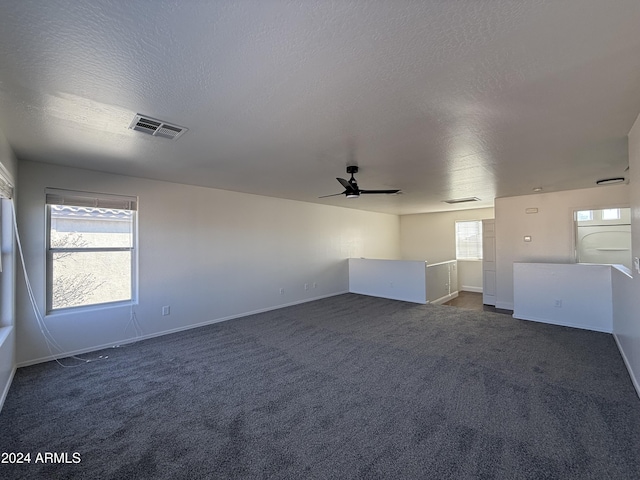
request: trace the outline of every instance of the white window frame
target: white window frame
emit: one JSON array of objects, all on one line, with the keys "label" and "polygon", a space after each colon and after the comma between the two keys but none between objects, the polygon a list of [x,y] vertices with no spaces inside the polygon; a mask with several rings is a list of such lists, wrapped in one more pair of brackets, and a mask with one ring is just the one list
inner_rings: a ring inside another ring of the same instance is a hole
[{"label": "white window frame", "polygon": [[[465,260],[478,261],[482,260],[482,220],[469,220],[465,221],[455,221],[455,240],[456,256],[456,260]],[[460,248],[460,230],[459,225],[461,226],[463,224],[475,224],[477,228],[478,240],[476,248],[477,254],[476,256],[462,252]]]},{"label": "white window frame", "polygon": [[605,209],[602,209],[602,213],[601,213],[603,222],[604,221],[611,221],[620,220],[621,218],[621,209],[619,208],[609,208]]},{"label": "white window frame", "polygon": [[[47,188],[45,192],[46,222],[46,308],[47,314],[54,314],[67,311],[74,311],[84,309],[93,309],[108,306],[137,304],[138,265],[137,242],[137,206],[138,202],[137,197],[65,190]],[[117,251],[131,251],[131,273],[130,298],[128,299],[57,308],[53,308],[53,253],[72,252],[113,252]],[[51,205],[61,205],[83,207],[129,210],[133,212],[131,247],[105,247],[51,248]]]}]

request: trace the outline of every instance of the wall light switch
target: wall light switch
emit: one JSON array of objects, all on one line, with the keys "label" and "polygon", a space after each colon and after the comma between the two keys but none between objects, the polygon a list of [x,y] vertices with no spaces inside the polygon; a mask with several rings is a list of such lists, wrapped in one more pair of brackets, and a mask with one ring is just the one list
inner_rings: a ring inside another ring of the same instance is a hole
[{"label": "wall light switch", "polygon": [[524,236],[524,242],[530,242],[532,241],[532,237],[530,236]]},{"label": "wall light switch", "polygon": [[636,272],[640,274],[640,258],[638,257],[634,257],[634,267],[636,271]]}]

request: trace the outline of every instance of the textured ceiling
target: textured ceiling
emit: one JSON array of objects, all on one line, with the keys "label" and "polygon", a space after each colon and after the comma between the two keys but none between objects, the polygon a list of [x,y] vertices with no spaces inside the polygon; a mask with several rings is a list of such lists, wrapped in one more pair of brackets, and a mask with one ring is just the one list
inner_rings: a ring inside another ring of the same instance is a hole
[{"label": "textured ceiling", "polygon": [[[23,0],[0,2],[0,127],[18,158],[278,197],[400,214],[453,209],[442,200],[475,196],[482,200],[472,206],[492,206],[494,197],[529,194],[535,186],[554,191],[594,186],[599,178],[624,175],[627,164],[626,136],[640,110],[640,2],[636,0],[467,0],[445,1],[359,0],[132,1]],[[334,177],[346,177],[345,166],[352,163],[360,166],[359,185],[367,189],[401,188],[403,195],[317,198],[343,190]],[[128,128],[136,112],[189,128],[178,141],[152,137]]]}]

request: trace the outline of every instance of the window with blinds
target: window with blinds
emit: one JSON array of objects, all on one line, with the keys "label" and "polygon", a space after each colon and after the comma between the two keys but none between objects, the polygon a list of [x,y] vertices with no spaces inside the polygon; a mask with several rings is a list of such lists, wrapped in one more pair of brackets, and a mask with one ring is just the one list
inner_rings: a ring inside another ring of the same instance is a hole
[{"label": "window with blinds", "polygon": [[77,307],[133,301],[135,297],[136,259],[136,229],[137,199],[133,197],[47,189],[46,194],[47,220],[47,310],[52,311]]},{"label": "window with blinds", "polygon": [[460,221],[455,223],[456,245],[456,259],[461,260],[482,260],[482,221],[478,220],[479,221]]}]

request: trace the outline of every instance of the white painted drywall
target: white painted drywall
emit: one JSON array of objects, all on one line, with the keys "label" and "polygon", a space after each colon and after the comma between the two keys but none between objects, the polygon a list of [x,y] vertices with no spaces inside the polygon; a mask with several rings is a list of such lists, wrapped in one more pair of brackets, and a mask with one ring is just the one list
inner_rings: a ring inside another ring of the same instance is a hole
[{"label": "white painted drywall", "polygon": [[455,259],[456,254],[455,233],[455,222],[487,219],[494,218],[494,208],[483,208],[481,209],[474,209],[432,213],[405,215],[400,216],[400,228],[401,236],[400,247],[402,260],[426,260],[430,263],[436,263]]},{"label": "white painted drywall", "polygon": [[[20,162],[19,205],[18,219],[33,289],[41,310],[45,303],[45,221],[44,192],[46,187],[139,196],[139,304],[134,307],[144,336],[152,336],[348,291],[348,257],[399,258],[399,220],[397,216],[177,184],[30,162]],[[66,352],[85,351],[133,339],[132,329],[125,330],[131,314],[127,306],[51,315],[46,318],[48,328]],[[50,357],[27,300],[25,289],[19,284],[17,303],[17,365],[33,363]],[[167,304],[172,308],[170,316],[161,316],[161,308]]]},{"label": "white painted drywall", "polygon": [[482,260],[457,260],[458,272],[458,290],[463,291],[475,292],[482,293],[483,285],[483,279]]},{"label": "white painted drywall", "polygon": [[425,261],[412,261],[360,258],[349,258],[349,292],[417,303],[426,304],[427,300],[425,267]]},{"label": "white painted drywall", "polygon": [[612,332],[612,302],[611,267],[606,265],[568,264],[528,263],[514,263],[514,314],[515,318],[610,333]]},{"label": "white painted drywall", "polygon": [[[586,209],[629,205],[629,186],[625,184],[567,191],[498,198],[495,201],[496,249],[496,307],[513,310],[513,266],[514,262],[575,263],[574,246],[573,210]],[[537,208],[539,213],[531,214],[525,213],[526,208]],[[525,235],[531,237],[530,243],[524,240]]]},{"label": "white painted drywall", "polygon": [[[494,218],[494,208],[482,208],[465,210],[420,214],[404,215],[400,216],[400,240],[401,258],[405,260],[426,260],[430,263],[438,263],[456,258],[455,229],[455,222],[488,219]],[[482,262],[458,261],[458,290],[481,291],[482,287]]]},{"label": "white painted drywall", "polygon": [[[623,273],[614,271],[613,276],[613,333],[637,391],[640,397],[640,272],[632,270],[633,279]],[[630,182],[629,201],[631,209],[632,250],[632,257],[640,257],[640,115],[629,133],[629,168]]]},{"label": "white painted drywall", "polygon": [[[15,357],[15,287],[16,283],[15,268],[15,247],[12,230],[12,210],[10,205],[7,201],[1,203],[2,239],[1,251],[2,259],[2,273],[0,273],[0,410],[10,386],[16,366]],[[0,134],[0,163],[15,186],[17,176],[17,165],[14,155],[1,131]]]}]

